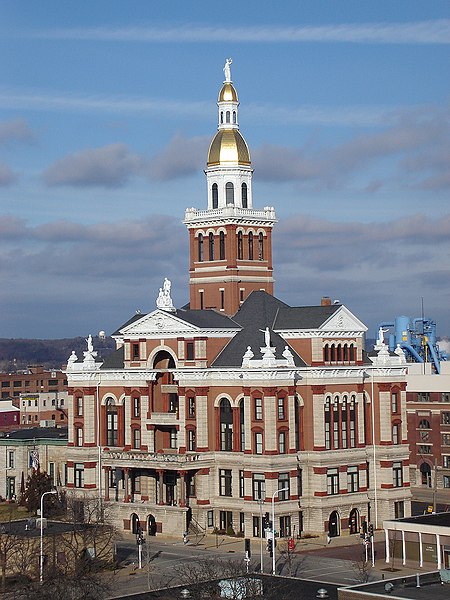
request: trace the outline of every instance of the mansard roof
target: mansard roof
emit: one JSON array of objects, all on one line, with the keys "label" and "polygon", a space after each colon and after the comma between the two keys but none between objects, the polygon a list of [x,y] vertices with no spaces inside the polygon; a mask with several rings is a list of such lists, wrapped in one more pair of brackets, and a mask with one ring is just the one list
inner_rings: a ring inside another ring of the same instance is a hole
[{"label": "mansard roof", "polygon": [[117,349],[111,354],[106,357],[103,363],[100,368],[103,369],[124,369],[124,346],[122,346]]},{"label": "mansard roof", "polygon": [[187,322],[200,328],[211,329],[219,328],[220,329],[226,328],[233,329],[239,328],[239,324],[234,320],[227,316],[211,309],[205,310],[178,309],[174,314],[179,318]]},{"label": "mansard roof", "polygon": [[335,313],[341,308],[341,304],[332,304],[334,305],[295,307],[289,307],[285,305],[278,311],[273,328],[277,330],[298,329],[315,329],[319,328]]}]

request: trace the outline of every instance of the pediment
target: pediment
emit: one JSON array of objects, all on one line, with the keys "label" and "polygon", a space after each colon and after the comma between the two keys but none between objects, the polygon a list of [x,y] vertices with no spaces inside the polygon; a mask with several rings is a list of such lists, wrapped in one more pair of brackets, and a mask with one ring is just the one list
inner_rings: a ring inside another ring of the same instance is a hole
[{"label": "pediment", "polygon": [[120,334],[126,337],[166,337],[187,334],[191,335],[201,331],[199,328],[181,319],[172,313],[162,310],[156,310],[151,313],[146,315],[120,330]]},{"label": "pediment", "polygon": [[330,331],[365,332],[368,330],[367,326],[363,323],[349,310],[345,306],[341,306],[333,315],[329,317],[325,323],[320,328],[321,331]]}]

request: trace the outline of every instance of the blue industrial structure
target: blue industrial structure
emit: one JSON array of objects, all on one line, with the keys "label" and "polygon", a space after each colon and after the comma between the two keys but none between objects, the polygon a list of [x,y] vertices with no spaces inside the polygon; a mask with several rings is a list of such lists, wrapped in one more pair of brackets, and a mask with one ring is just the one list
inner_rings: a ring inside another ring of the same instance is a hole
[{"label": "blue industrial structure", "polygon": [[447,353],[439,351],[436,335],[436,322],[428,318],[416,318],[412,319],[406,316],[398,316],[394,321],[381,323],[379,327],[391,330],[389,333],[389,347],[390,351],[394,351],[398,344],[406,353],[407,358],[412,362],[432,362],[436,373],[440,374],[440,361],[448,360]]}]

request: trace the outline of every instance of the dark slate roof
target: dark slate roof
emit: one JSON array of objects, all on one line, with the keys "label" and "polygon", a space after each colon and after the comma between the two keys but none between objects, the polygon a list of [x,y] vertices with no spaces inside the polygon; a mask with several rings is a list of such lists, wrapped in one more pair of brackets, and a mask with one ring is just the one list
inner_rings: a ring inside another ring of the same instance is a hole
[{"label": "dark slate roof", "polygon": [[187,322],[200,328],[212,329],[219,328],[239,329],[240,327],[236,321],[225,315],[214,310],[201,310],[179,309],[173,314],[177,317]]},{"label": "dark slate roof", "polygon": [[400,523],[420,524],[425,525],[435,526],[450,527],[450,512],[441,512],[441,513],[421,515],[414,517],[409,517],[401,519],[395,520]]},{"label": "dark slate roof", "polygon": [[27,429],[21,429],[14,431],[5,433],[5,435],[0,438],[0,442],[2,439],[19,440],[31,440],[29,441],[40,439],[62,439],[67,440],[68,436],[68,431],[67,427],[55,428],[57,427],[50,427],[46,428],[42,427],[35,427]]},{"label": "dark slate roof", "polygon": [[103,369],[120,369],[124,368],[124,346],[122,346],[114,352],[106,357],[103,363],[100,368]]},{"label": "dark slate roof", "polygon": [[135,313],[131,318],[118,328],[115,332],[110,335],[113,336],[120,336],[121,334],[121,330],[129,325],[142,318],[147,315],[145,314],[147,313]]},{"label": "dark slate roof", "polygon": [[[276,347],[276,358],[282,359],[282,353],[287,343],[282,337],[272,331],[278,310],[288,306],[278,299],[263,291],[253,291],[232,319],[239,323],[243,328],[225,347],[211,365],[215,367],[241,367],[243,356],[249,345],[252,349],[255,359],[263,359],[259,348],[264,346],[264,329],[269,326],[271,337],[271,345]],[[294,359],[295,366],[305,366],[304,360],[290,347]]]},{"label": "dark slate roof", "polygon": [[277,330],[298,329],[314,329],[318,328],[326,322],[341,306],[340,304],[332,304],[334,305],[297,307],[289,307],[285,305],[278,311],[273,328]]}]

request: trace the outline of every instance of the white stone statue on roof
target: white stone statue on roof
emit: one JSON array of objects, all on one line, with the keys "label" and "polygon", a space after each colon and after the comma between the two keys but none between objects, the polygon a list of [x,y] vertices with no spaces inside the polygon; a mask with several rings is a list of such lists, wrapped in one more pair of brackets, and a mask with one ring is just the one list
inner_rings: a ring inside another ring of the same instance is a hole
[{"label": "white stone statue on roof", "polygon": [[87,346],[87,352],[88,352],[92,354],[94,350],[92,339],[92,335],[90,333],[87,339],[86,338]]},{"label": "white stone statue on roof", "polygon": [[267,326],[264,330],[260,329],[260,331],[264,333],[265,347],[266,348],[270,348],[270,331],[268,327]]},{"label": "white stone statue on roof", "polygon": [[167,278],[164,279],[163,288],[159,288],[159,294],[156,301],[157,308],[168,311],[173,312],[175,311],[171,297],[170,293],[171,289],[171,281]]},{"label": "white stone statue on roof", "polygon": [[231,72],[230,65],[232,64],[232,60],[231,58],[227,58],[225,62],[225,64],[223,70],[225,77],[225,82],[231,82]]},{"label": "white stone statue on roof", "polygon": [[289,366],[295,365],[294,364],[294,358],[292,353],[287,345],[286,345],[282,355],[287,361]]}]

